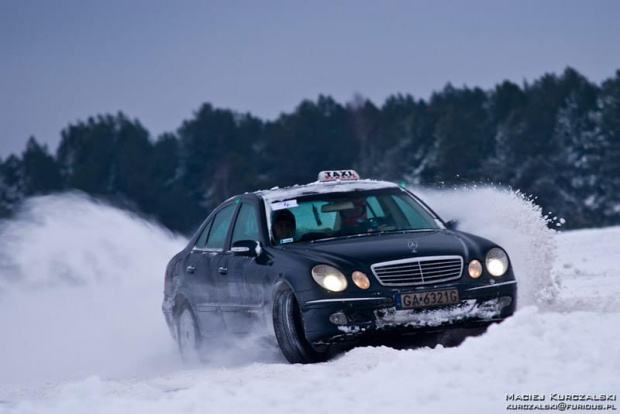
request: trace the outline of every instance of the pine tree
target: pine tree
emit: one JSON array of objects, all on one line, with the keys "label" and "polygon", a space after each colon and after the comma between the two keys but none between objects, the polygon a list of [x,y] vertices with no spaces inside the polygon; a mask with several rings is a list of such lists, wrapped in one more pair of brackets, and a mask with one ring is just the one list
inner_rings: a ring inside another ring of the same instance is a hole
[{"label": "pine tree", "polygon": [[517,85],[508,81],[504,81],[491,92],[489,98],[489,120],[493,133],[492,150],[483,162],[483,169],[491,182],[498,184],[507,184],[516,182],[516,168],[520,164],[517,160],[519,154],[512,141],[519,135],[519,131],[523,117],[523,112],[527,102],[526,93]]},{"label": "pine tree", "polygon": [[49,154],[46,146],[41,146],[32,136],[27,143],[26,149],[22,155],[22,160],[24,195],[29,196],[43,194],[47,194],[61,190],[63,187],[63,182],[59,167],[53,156]]},{"label": "pine tree", "polygon": [[555,150],[551,155],[549,160],[555,173],[551,178],[555,187],[553,204],[557,213],[563,216],[570,217],[569,226],[580,227],[592,221],[601,213],[602,203],[600,183],[598,179],[603,153],[604,140],[598,122],[599,115],[597,104],[598,88],[582,77],[578,84],[558,112],[556,126],[552,140],[555,146]]},{"label": "pine tree", "polygon": [[459,90],[448,84],[441,93],[434,94],[430,102],[431,110],[436,113],[437,119],[434,130],[434,146],[427,171],[427,179],[431,179],[437,182],[460,182],[462,178],[474,180],[484,179],[483,162],[492,150],[493,136],[488,119],[488,97],[481,89],[470,89],[466,88]]},{"label": "pine tree", "polygon": [[350,168],[358,158],[360,147],[354,133],[353,125],[346,109],[329,97],[320,96],[316,102],[307,100],[302,102],[292,114],[286,114],[265,126],[265,145],[263,152],[265,158],[266,172],[269,179],[268,184],[281,186],[305,183],[316,180],[318,172],[322,170]]},{"label": "pine tree", "polygon": [[62,137],[57,156],[61,173],[68,187],[78,189],[120,203],[149,214],[156,213],[155,201],[158,190],[152,183],[152,155],[153,147],[147,130],[136,120],[131,120],[123,114],[103,115],[89,118],[86,122],[80,122],[75,125],[71,125],[62,131]]},{"label": "pine tree", "polygon": [[261,121],[249,115],[238,114],[228,110],[215,109],[209,104],[205,104],[197,111],[192,119],[185,121],[179,130],[181,165],[180,178],[193,201],[206,212],[227,198],[235,194],[251,190],[254,187],[250,184],[256,176],[255,164],[257,143],[262,133],[262,125]]},{"label": "pine tree", "polygon": [[618,70],[614,77],[604,82],[602,86],[602,90],[600,99],[601,111],[600,125],[605,140],[604,151],[600,173],[598,177],[601,183],[602,191],[602,197],[604,197],[603,219],[600,224],[609,225],[616,225],[620,223],[620,70]]},{"label": "pine tree", "polygon": [[10,155],[0,166],[0,214],[5,216],[14,210],[17,205],[22,201],[25,195],[24,175],[22,162],[16,155]]}]

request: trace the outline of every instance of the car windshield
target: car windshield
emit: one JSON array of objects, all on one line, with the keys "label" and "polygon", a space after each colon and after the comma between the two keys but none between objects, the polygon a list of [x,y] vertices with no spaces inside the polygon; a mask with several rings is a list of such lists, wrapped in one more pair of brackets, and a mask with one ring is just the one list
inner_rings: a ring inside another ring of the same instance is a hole
[{"label": "car windshield", "polygon": [[319,194],[268,203],[268,214],[271,214],[270,227],[272,239],[276,245],[350,236],[383,232],[435,229],[440,227],[430,212],[409,194],[397,188],[388,189]]}]

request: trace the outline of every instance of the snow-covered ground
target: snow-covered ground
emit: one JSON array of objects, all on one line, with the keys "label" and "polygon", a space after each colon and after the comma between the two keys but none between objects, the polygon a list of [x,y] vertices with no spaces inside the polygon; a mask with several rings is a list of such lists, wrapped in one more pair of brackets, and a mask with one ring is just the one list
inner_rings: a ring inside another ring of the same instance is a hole
[{"label": "snow-covered ground", "polygon": [[77,195],[33,199],[18,219],[5,224],[0,231],[0,413],[235,413],[260,412],[295,413],[340,412],[374,413],[399,411],[431,413],[474,412],[491,413],[506,412],[506,394],[545,394],[549,404],[550,393],[620,394],[620,228],[574,231],[557,234],[547,229],[538,209],[522,197],[503,190],[485,189],[422,194],[446,219],[459,218],[463,229],[496,240],[508,250],[520,282],[520,307],[514,317],[455,348],[396,350],[383,347],[356,349],[329,362],[310,366],[289,366],[274,348],[247,341],[214,357],[209,365],[187,367],[180,363],[160,313],[163,263],[184,243],[182,239],[133,216]]}]

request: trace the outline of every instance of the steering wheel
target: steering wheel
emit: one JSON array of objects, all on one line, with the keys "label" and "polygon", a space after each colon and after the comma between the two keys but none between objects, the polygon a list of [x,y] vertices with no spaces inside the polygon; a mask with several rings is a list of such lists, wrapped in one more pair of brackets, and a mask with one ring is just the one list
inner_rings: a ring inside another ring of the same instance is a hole
[{"label": "steering wheel", "polygon": [[393,224],[388,222],[387,218],[382,218],[374,217],[367,220],[369,227],[368,232],[383,231],[389,231],[396,230],[397,227]]}]

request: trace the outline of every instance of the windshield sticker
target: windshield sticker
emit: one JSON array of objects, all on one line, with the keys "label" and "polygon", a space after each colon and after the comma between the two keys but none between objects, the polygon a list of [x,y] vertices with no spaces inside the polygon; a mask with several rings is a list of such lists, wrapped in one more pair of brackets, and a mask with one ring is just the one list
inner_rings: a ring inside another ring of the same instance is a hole
[{"label": "windshield sticker", "polygon": [[293,208],[298,206],[296,198],[292,200],[289,200],[278,202],[271,203],[271,207],[272,211],[275,211],[289,208]]},{"label": "windshield sticker", "polygon": [[280,240],[280,244],[284,244],[293,242],[294,240],[294,238],[288,238]]}]

